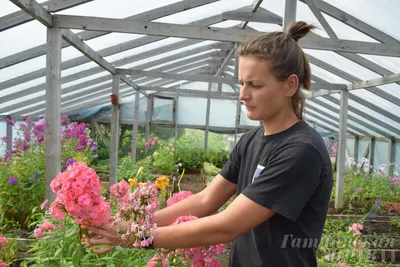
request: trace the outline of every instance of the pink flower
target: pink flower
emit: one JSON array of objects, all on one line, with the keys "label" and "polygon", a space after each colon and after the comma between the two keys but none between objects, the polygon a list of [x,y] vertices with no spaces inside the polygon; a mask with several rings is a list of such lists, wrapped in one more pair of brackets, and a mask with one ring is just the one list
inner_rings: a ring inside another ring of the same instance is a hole
[{"label": "pink flower", "polygon": [[100,226],[104,223],[108,222],[110,218],[110,206],[101,195],[101,189],[100,180],[93,169],[89,168],[85,163],[80,162],[76,162],[68,166],[66,171],[61,173],[52,181],[50,185],[52,189],[57,195],[56,199],[51,205],[49,211],[57,220],[62,220],[64,217],[63,209],[71,216],[75,218],[74,223],[88,223],[95,226]]},{"label": "pink flower", "polygon": [[188,191],[181,191],[177,193],[174,193],[167,201],[167,206],[170,206],[177,203],[178,202],[193,195],[192,192]]},{"label": "pink flower", "polygon": [[38,239],[44,237],[46,232],[53,232],[55,231],[55,227],[54,224],[51,223],[46,221],[47,222],[42,223],[39,227],[34,230],[34,236]]},{"label": "pink flower", "polygon": [[353,223],[349,228],[349,230],[353,232],[353,236],[361,235],[361,234],[360,230],[361,232],[364,228],[363,225],[357,223]]},{"label": "pink flower", "polygon": [[0,260],[0,267],[7,267],[7,264],[4,262]]},{"label": "pink flower", "polygon": [[48,202],[48,199],[47,199],[41,203],[40,208],[42,211],[44,209]]},{"label": "pink flower", "polygon": [[163,254],[155,254],[151,260],[147,263],[147,267],[156,267],[159,261],[160,262],[161,260],[162,267],[167,267],[168,265],[168,261],[165,255]]},{"label": "pink flower", "polygon": [[8,243],[8,239],[5,237],[1,237],[0,235],[0,246],[2,246],[4,244]]},{"label": "pink flower", "polygon": [[130,186],[125,180],[121,180],[120,182],[113,185],[110,189],[112,195],[118,199],[124,199],[127,197],[130,190]]}]

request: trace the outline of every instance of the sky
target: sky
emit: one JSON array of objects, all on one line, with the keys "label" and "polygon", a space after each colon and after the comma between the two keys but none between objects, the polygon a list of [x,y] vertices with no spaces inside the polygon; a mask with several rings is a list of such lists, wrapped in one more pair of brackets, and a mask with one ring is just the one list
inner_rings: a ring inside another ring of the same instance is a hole
[{"label": "sky", "polygon": [[[400,14],[400,0],[329,0],[328,2],[333,5],[388,34],[400,41],[400,29],[398,21],[398,14]],[[176,2],[178,0],[149,0],[143,1],[121,0],[96,0],[61,12],[57,14],[79,15],[118,18],[123,18]],[[46,39],[46,27],[37,21],[33,21],[0,33],[0,59],[45,43]],[[215,3],[156,20],[158,22],[182,24],[246,6],[251,5],[254,0],[222,0]],[[340,56],[333,52],[307,49],[306,52],[362,80],[373,79],[380,76]],[[0,70],[0,83],[19,76],[45,67],[45,55],[37,58]],[[345,39],[372,42],[377,42],[371,38],[328,16],[324,16],[340,39]],[[98,51],[104,48],[141,37],[140,35],[114,33],[86,42],[89,46]],[[0,91],[0,108],[17,103],[22,103],[30,98],[43,95],[44,91],[9,101],[5,104],[1,97],[45,82],[45,77],[38,79]],[[175,38],[170,38],[108,57],[105,58],[111,62],[129,56],[151,50],[160,46],[174,43],[183,39]],[[298,1],[296,18],[317,25],[320,29],[315,32],[324,37],[328,37],[309,8],[304,4]],[[400,73],[400,59],[379,56],[361,55],[396,73]],[[400,108],[364,90],[360,90],[357,92],[353,92],[379,105],[389,107],[396,114],[400,114]],[[312,65],[312,73],[332,83],[351,83],[316,66]],[[261,7],[281,16],[284,12],[284,0],[264,0]],[[0,17],[19,10],[13,3],[7,0],[0,0]],[[249,23],[248,26],[263,32],[277,30],[281,30],[281,26],[261,23]],[[62,62],[83,55],[70,46],[62,50]],[[88,63],[77,67],[62,71],[62,77],[98,66],[94,63]],[[177,50],[163,55],[137,61],[122,67],[132,67],[169,55],[176,54]],[[106,75],[106,71],[98,74],[82,78],[62,85],[63,88],[88,80]],[[393,84],[380,87],[400,98],[400,85]],[[226,21],[213,26],[228,27],[238,24],[237,21]],[[190,47],[180,49],[179,51],[190,49],[213,42],[204,42]],[[385,118],[381,119],[400,128],[400,124]],[[375,116],[380,116],[365,108],[359,107]],[[45,2],[41,0],[37,2]]]}]

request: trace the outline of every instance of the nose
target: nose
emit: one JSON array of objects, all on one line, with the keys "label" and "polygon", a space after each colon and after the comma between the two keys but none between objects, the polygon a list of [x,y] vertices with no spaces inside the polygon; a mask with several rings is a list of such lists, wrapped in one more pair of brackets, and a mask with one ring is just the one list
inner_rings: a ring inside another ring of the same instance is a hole
[{"label": "nose", "polygon": [[240,88],[239,100],[248,100],[250,97],[249,90],[247,86],[245,85],[247,84],[243,84]]}]

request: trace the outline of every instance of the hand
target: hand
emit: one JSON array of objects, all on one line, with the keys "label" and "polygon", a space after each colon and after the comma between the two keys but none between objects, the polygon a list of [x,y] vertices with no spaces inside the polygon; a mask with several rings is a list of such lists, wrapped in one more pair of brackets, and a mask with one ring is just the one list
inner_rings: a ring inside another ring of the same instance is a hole
[{"label": "hand", "polygon": [[111,222],[103,225],[99,227],[90,226],[86,225],[81,225],[81,228],[86,229],[91,233],[89,237],[85,240],[88,242],[88,245],[84,247],[93,247],[103,245],[107,245],[107,247],[103,249],[98,249],[92,248],[94,252],[100,254],[107,253],[113,250],[115,246],[122,245],[125,243],[129,242],[129,240],[126,241],[122,239],[121,235],[116,231],[122,231],[127,230],[129,226],[128,223],[124,222],[116,225],[116,224]]}]

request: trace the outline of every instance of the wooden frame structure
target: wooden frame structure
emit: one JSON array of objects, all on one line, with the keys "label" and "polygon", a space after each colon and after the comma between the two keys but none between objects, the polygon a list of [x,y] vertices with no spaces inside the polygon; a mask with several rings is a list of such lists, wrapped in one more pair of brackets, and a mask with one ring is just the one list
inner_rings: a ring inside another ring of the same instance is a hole
[{"label": "wooden frame structure", "polygon": [[[400,136],[400,129],[348,103],[349,99],[399,124],[400,116],[353,93],[356,89],[365,89],[376,96],[400,107],[400,98],[377,86],[393,83],[400,84],[400,75],[361,56],[360,54],[400,57],[400,41],[328,3],[321,0],[286,0],[283,18],[262,7],[262,0],[250,0],[250,5],[185,24],[172,24],[153,21],[161,18],[214,3],[221,0],[184,0],[122,19],[55,14],[59,11],[87,3],[92,0],[50,0],[40,4],[33,0],[10,0],[22,10],[0,18],[0,32],[36,19],[47,27],[47,43],[0,59],[0,70],[46,54],[46,67],[0,82],[0,92],[45,76],[47,82],[16,91],[9,91],[0,98],[0,114],[16,119],[29,115],[36,117],[45,116],[48,123],[46,151],[46,177],[48,184],[46,191],[48,198],[52,199],[49,183],[60,170],[60,138],[58,126],[61,114],[69,114],[108,103],[110,94],[115,95],[117,100],[112,103],[112,125],[110,183],[116,182],[116,173],[120,103],[121,99],[135,94],[135,120],[133,124],[133,153],[135,145],[139,119],[139,97],[143,95],[149,99],[147,114],[151,114],[150,98],[159,95],[176,97],[177,103],[180,96],[202,97],[207,99],[206,123],[203,128],[205,132],[205,150],[210,129],[210,99],[227,99],[236,100],[235,141],[239,129],[249,128],[240,124],[241,103],[238,99],[237,60],[234,56],[238,44],[248,38],[262,34],[248,25],[252,22],[276,24],[284,27],[296,19],[296,10],[299,3],[306,4],[330,38],[324,38],[316,34],[300,40],[302,48],[331,51],[382,77],[364,81],[313,56],[308,55],[311,64],[349,82],[347,83],[331,83],[316,74],[312,75],[314,93],[307,93],[306,120],[339,135],[339,144],[337,173],[336,208],[343,206],[343,185],[344,181],[346,140],[349,135],[355,138],[355,155],[359,137],[369,136],[373,148],[375,138],[383,138],[388,141],[389,150],[388,161],[393,162],[395,158],[396,144]],[[353,41],[340,39],[323,15],[327,15],[373,38],[376,42]],[[147,35],[96,51],[85,42],[112,32]],[[177,42],[109,62],[106,57],[159,41],[169,37],[186,38]],[[120,67],[136,61],[177,50],[192,45],[199,44],[205,40],[211,40],[216,42],[187,50],[179,54],[166,56],[129,68]],[[62,49],[71,46],[81,52],[83,56],[61,62]],[[94,62],[99,66],[61,77],[61,72],[89,62]],[[184,89],[174,85],[178,82],[184,84],[192,82],[208,82],[208,90]],[[104,72],[108,74],[66,87],[61,85]],[[239,21],[236,27],[224,28],[211,26],[224,21]],[[23,101],[7,105],[9,101],[44,91],[45,95],[35,96]],[[221,83],[232,86],[232,92],[222,92]],[[175,108],[174,127],[182,126],[177,123],[178,112]],[[219,84],[217,92],[211,90],[211,83]],[[91,98],[82,104],[77,104],[77,100]],[[71,29],[83,30],[76,35]],[[146,122],[147,128],[150,122],[149,116]],[[334,111],[334,115],[325,110]],[[339,94],[339,98],[332,96]]]}]

